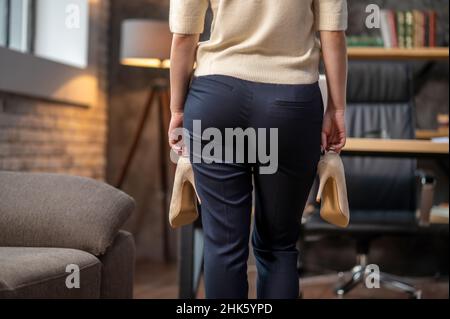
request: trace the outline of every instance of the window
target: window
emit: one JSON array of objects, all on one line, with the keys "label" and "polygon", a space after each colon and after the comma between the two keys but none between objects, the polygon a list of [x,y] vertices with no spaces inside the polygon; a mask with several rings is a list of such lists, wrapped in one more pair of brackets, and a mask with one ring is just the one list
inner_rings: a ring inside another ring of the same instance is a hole
[{"label": "window", "polygon": [[31,0],[10,0],[8,6],[9,12],[8,23],[9,21],[8,34],[7,38],[8,40],[8,47],[15,50],[22,52],[30,52],[31,44],[31,7]]},{"label": "window", "polygon": [[78,67],[86,67],[87,61],[88,19],[88,0],[36,0],[34,53],[38,56]]},{"label": "window", "polygon": [[0,91],[85,106],[95,105],[98,95],[97,62],[95,58],[98,51],[98,36],[100,32],[100,26],[95,24],[89,26],[89,22],[99,17],[103,9],[102,1],[80,0],[0,0]]},{"label": "window", "polygon": [[83,68],[87,66],[87,59],[89,7],[88,0],[0,0],[0,45],[16,51],[33,54],[37,56],[73,66]]},{"label": "window", "polygon": [[0,0],[0,46],[5,46],[11,49],[22,52],[30,52],[31,48],[31,42],[32,10],[32,6],[33,0]]},{"label": "window", "polygon": [[7,4],[8,6],[7,0],[0,0],[0,46],[6,46],[7,42],[7,8],[8,10]]}]

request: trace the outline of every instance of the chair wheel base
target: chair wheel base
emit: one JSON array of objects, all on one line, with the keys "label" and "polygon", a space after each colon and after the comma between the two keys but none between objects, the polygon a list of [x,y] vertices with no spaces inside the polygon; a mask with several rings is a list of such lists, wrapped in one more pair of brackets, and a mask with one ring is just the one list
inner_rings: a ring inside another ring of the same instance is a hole
[{"label": "chair wheel base", "polygon": [[[384,273],[380,273],[379,276],[380,286],[389,289],[405,293],[409,295],[410,299],[422,299],[422,291],[416,288],[412,285],[408,283],[402,281],[401,279],[389,274]],[[356,265],[352,270],[350,279],[343,283],[338,285],[338,287],[334,290],[338,298],[344,298],[347,293],[348,293],[360,284],[364,284],[368,274],[370,273],[365,265]],[[339,273],[339,278],[342,279],[343,275]]]}]

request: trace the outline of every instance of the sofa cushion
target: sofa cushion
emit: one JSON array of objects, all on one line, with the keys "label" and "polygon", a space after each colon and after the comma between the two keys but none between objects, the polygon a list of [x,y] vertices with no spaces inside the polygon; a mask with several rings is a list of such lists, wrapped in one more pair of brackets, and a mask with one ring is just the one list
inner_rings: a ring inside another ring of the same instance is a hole
[{"label": "sofa cushion", "polygon": [[0,246],[25,247],[57,247],[78,249],[97,255],[104,253],[115,237],[119,229],[128,218],[134,208],[134,200],[123,192],[103,183],[88,178],[54,174],[36,173],[0,172]]},{"label": "sofa cushion", "polygon": [[[56,248],[33,248],[11,247],[0,247],[0,298],[44,298],[48,299],[57,298],[99,298],[100,294],[101,276],[101,263],[96,257],[90,254],[79,250]],[[75,288],[69,289],[66,284],[66,280],[71,274],[73,277],[73,270],[66,271],[66,267],[72,264],[79,266],[79,288]]]}]

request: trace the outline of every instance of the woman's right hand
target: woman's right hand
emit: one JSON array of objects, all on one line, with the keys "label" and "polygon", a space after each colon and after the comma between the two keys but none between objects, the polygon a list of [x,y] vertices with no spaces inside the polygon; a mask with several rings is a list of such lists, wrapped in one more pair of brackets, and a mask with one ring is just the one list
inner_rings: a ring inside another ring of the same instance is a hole
[{"label": "woman's right hand", "polygon": [[346,40],[345,31],[320,31],[320,38],[323,60],[325,67],[328,90],[328,105],[324,117],[322,133],[322,149],[325,151],[333,151],[340,153],[346,142],[345,118],[346,98],[347,70],[348,61],[346,45]]},{"label": "woman's right hand", "polygon": [[333,151],[339,154],[345,145],[346,143],[345,113],[345,110],[337,110],[331,107],[328,107],[324,115],[322,131],[322,149],[325,151]]},{"label": "woman's right hand", "polygon": [[171,117],[168,133],[169,144],[172,150],[179,155],[182,155],[184,146],[182,142],[182,136],[180,136],[181,131],[183,127],[183,123],[184,113],[182,112],[172,112]]},{"label": "woman's right hand", "polygon": [[182,138],[183,121],[184,113],[184,105],[186,101],[190,81],[194,67],[194,64],[196,57],[197,46],[199,41],[199,34],[186,35],[182,34],[174,34],[171,49],[170,84],[171,93],[170,104],[171,114],[172,112],[168,135],[169,139],[169,144],[173,151],[179,155],[183,155],[185,148]]}]

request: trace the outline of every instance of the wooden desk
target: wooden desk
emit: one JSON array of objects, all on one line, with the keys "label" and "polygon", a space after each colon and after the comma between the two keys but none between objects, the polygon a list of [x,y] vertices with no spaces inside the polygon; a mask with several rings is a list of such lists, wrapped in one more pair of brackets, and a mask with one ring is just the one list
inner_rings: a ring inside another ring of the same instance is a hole
[{"label": "wooden desk", "polygon": [[343,154],[350,155],[378,156],[401,157],[449,157],[449,143],[436,143],[431,141],[421,140],[406,140],[384,139],[354,138],[348,138],[346,146],[343,150]]},{"label": "wooden desk", "polygon": [[443,129],[433,130],[416,130],[416,138],[418,139],[422,139],[429,140],[433,138],[442,137],[447,137],[449,136],[449,132],[448,128],[441,128]]}]

